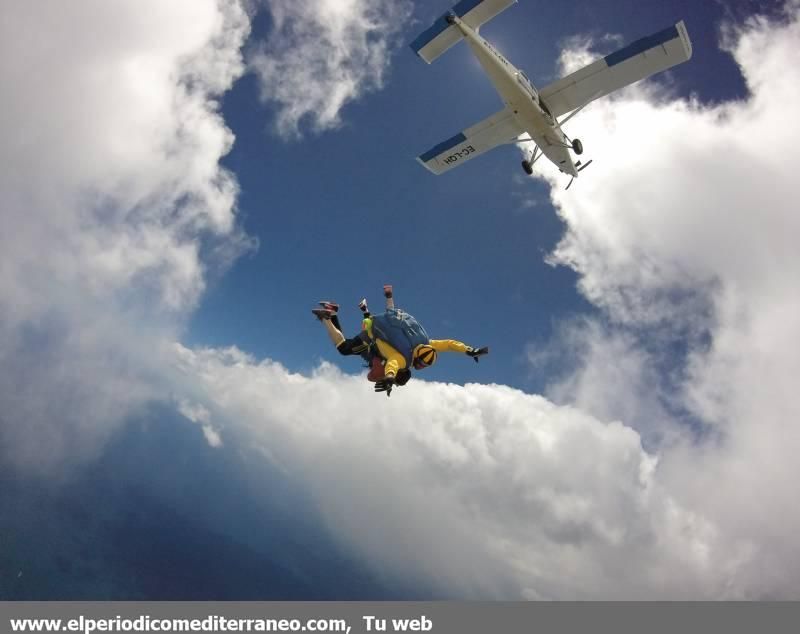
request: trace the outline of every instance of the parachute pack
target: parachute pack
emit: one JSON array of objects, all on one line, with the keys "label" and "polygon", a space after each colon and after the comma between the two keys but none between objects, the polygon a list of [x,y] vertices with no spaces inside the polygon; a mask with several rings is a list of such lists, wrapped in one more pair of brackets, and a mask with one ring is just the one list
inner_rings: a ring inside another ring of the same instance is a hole
[{"label": "parachute pack", "polygon": [[428,344],[430,340],[425,330],[413,316],[400,309],[388,309],[385,313],[373,316],[372,330],[375,337],[384,340],[404,356],[407,366],[411,368],[413,351],[418,345]]}]

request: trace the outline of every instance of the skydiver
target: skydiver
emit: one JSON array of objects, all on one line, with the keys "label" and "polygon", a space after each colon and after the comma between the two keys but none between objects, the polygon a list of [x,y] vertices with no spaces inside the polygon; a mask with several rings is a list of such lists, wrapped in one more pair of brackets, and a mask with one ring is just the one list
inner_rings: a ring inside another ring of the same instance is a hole
[{"label": "skydiver", "polygon": [[383,360],[384,377],[376,381],[374,388],[376,392],[385,391],[389,397],[394,385],[404,385],[410,378],[410,365],[419,370],[431,366],[436,361],[438,352],[459,352],[467,354],[477,362],[479,357],[489,352],[488,347],[474,348],[456,340],[431,340],[420,324],[410,315],[394,307],[393,291],[391,285],[385,285],[384,290],[388,308],[385,313],[373,316],[364,322],[365,330],[368,337],[375,345],[375,351]]}]

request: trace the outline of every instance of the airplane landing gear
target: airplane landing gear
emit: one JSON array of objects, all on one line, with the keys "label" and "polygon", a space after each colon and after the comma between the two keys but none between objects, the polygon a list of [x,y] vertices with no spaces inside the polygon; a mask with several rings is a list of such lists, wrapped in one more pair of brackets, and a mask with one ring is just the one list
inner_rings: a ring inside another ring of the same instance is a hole
[{"label": "airplane landing gear", "polygon": [[528,176],[532,175],[533,171],[533,166],[538,159],[541,158],[542,154],[539,150],[538,146],[534,142],[534,148],[529,160],[523,160],[521,164],[523,169]]},{"label": "airplane landing gear", "polygon": [[447,14],[445,17],[445,21],[449,24],[451,25],[455,23],[455,15],[451,13],[452,14]]},{"label": "airplane landing gear", "polygon": [[575,154],[580,155],[583,153],[583,147],[582,142],[578,139],[577,138],[572,141],[572,148],[575,153]]}]

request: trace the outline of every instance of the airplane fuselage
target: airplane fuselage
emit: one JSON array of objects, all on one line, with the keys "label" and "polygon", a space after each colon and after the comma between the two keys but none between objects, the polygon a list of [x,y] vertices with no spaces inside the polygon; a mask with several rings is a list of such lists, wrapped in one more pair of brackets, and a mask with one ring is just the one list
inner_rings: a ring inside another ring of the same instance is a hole
[{"label": "airplane fuselage", "polygon": [[462,32],[468,44],[505,104],[511,109],[521,128],[525,129],[545,156],[563,172],[577,177],[577,170],[569,150],[571,144],[540,98],[535,88],[526,75],[512,64],[485,39],[457,17],[453,16],[452,21]]}]

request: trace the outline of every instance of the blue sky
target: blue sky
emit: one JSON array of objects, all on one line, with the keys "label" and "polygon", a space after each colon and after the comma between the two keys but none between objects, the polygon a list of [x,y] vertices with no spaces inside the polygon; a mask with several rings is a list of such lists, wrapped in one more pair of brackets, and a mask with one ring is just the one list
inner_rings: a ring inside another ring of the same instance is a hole
[{"label": "blue sky", "polygon": [[[505,146],[436,178],[413,157],[499,109],[500,100],[463,44],[428,66],[411,52],[408,43],[450,6],[444,1],[133,0],[113,4],[74,3],[68,14],[26,2],[11,2],[0,25],[0,80],[7,86],[0,181],[0,478],[0,599],[151,598],[796,599],[800,594],[800,513],[796,506],[800,308],[795,194],[800,8],[790,2],[518,2],[481,31],[538,85],[683,18],[694,45],[691,61],[591,105],[566,126],[594,162],[572,186],[544,161],[530,178],[522,174],[519,149]],[[492,348],[479,364],[451,354],[388,398],[373,393],[358,359],[340,357],[309,310],[322,298],[339,301],[348,334],[357,328],[360,297],[380,310],[382,284],[393,283],[398,304],[419,318],[431,335]]]}]

